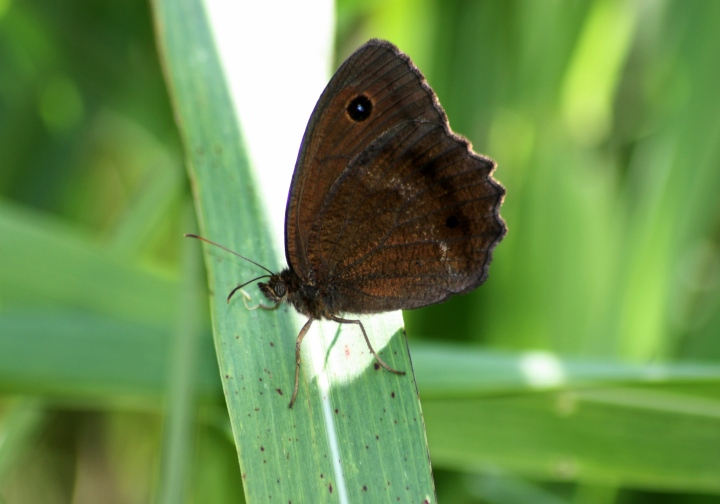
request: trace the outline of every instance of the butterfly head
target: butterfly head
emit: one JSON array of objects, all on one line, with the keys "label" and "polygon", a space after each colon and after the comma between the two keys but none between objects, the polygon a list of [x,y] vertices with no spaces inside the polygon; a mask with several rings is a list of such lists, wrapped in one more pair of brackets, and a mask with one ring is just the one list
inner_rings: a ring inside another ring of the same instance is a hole
[{"label": "butterfly head", "polygon": [[288,287],[283,279],[282,280],[281,274],[276,274],[271,276],[268,282],[262,282],[258,283],[258,287],[266,298],[273,303],[278,304],[284,301],[288,294]]},{"label": "butterfly head", "polygon": [[294,293],[298,291],[300,287],[300,280],[296,273],[287,267],[279,273],[274,274],[270,276],[268,282],[259,282],[258,287],[266,298],[270,301],[277,304],[286,301],[291,301]]}]

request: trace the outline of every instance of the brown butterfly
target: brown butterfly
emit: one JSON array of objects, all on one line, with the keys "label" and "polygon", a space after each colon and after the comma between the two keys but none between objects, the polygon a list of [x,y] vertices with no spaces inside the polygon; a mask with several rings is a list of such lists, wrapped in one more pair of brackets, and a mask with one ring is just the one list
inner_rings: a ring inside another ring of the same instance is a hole
[{"label": "brown butterfly", "polygon": [[381,366],[396,374],[405,374],[388,366],[374,351],[360,320],[344,318],[340,314],[365,314],[417,308],[445,301],[450,296],[472,291],[486,280],[493,250],[507,232],[498,211],[506,191],[491,176],[496,164],[490,159],[473,152],[469,141],[451,131],[444,111],[423,76],[408,57],[387,41],[373,39],[361,47],[342,64],[318,100],[306,129],[290,187],[285,220],[285,252],[289,267],[276,274],[265,275],[234,288],[227,300],[242,286],[267,276],[270,280],[257,284],[262,292],[276,307],[285,300],[309,318],[297,336],[295,384],[289,407],[293,406],[298,392],[301,343],[314,320],[325,319],[358,325],[373,356]]}]

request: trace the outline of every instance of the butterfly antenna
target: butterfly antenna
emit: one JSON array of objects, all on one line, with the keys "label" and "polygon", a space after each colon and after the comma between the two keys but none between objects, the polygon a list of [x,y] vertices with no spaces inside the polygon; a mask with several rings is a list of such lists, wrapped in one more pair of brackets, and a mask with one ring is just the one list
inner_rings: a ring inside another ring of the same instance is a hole
[{"label": "butterfly antenna", "polygon": [[[255,265],[268,272],[271,277],[274,273],[265,267],[250,259],[224,246],[212,241],[198,235],[192,234],[185,234],[184,237],[194,238],[205,242],[220,248],[245,260]],[[232,291],[233,293],[238,289],[242,287],[241,286]],[[243,286],[248,284],[246,282]],[[264,276],[258,278],[264,278]]]}]

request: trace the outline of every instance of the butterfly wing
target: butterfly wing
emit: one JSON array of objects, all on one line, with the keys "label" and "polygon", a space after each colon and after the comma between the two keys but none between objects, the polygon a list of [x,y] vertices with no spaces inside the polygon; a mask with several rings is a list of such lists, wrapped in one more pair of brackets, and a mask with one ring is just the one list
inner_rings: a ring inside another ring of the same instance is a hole
[{"label": "butterfly wing", "polygon": [[[285,232],[287,263],[305,280],[312,280],[313,268],[308,258],[308,241],[313,224],[329,190],[351,161],[378,136],[396,123],[414,120],[444,121],[444,114],[433,106],[432,96],[419,83],[418,75],[408,70],[410,62],[395,46],[385,41],[371,40],[359,49],[342,64],[326,87],[317,103],[306,128],[291,185],[286,209]],[[363,122],[353,121],[346,111],[352,99],[363,94],[375,99],[375,113]]]},{"label": "butterfly wing", "polygon": [[439,302],[453,294],[470,291],[485,280],[492,250],[506,232],[498,212],[505,190],[490,177],[495,165],[491,160],[473,153],[468,142],[450,131],[444,112],[421,74],[407,57],[390,43],[374,40],[362,47],[343,64],[322,94],[308,126],[290,192],[286,214],[286,252],[290,266],[305,280],[325,290],[332,309],[337,312],[364,313],[413,308]]}]

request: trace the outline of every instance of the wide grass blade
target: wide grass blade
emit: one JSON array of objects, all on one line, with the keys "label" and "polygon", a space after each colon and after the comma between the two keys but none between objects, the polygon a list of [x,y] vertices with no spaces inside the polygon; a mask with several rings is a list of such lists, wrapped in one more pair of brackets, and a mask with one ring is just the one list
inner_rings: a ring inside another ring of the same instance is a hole
[{"label": "wide grass blade", "polygon": [[[228,303],[225,296],[238,284],[264,273],[257,267],[216,247],[205,247],[216,350],[248,502],[286,501],[311,502],[376,502],[390,498],[416,502],[435,501],[422,417],[399,313],[362,320],[375,347],[391,366],[409,372],[401,377],[376,368],[359,332],[353,327],[317,323],[304,342],[303,371],[297,404],[288,410],[294,378],[294,341],[298,331],[297,318],[285,310],[248,310],[240,293]],[[256,183],[257,176],[251,168],[226,76],[230,62],[220,60],[219,43],[202,3],[190,0],[180,2],[158,1],[154,3],[160,47],[182,137],[184,141],[202,235],[274,269],[278,263]],[[249,306],[259,303],[256,287],[248,286]],[[268,113],[285,114],[285,107],[268,101]],[[248,66],[244,79],[258,79]],[[238,46],[237,51],[253,51],[257,48]],[[244,124],[243,132],[252,129],[252,124]],[[271,201],[272,205],[284,205],[284,201]]]}]

